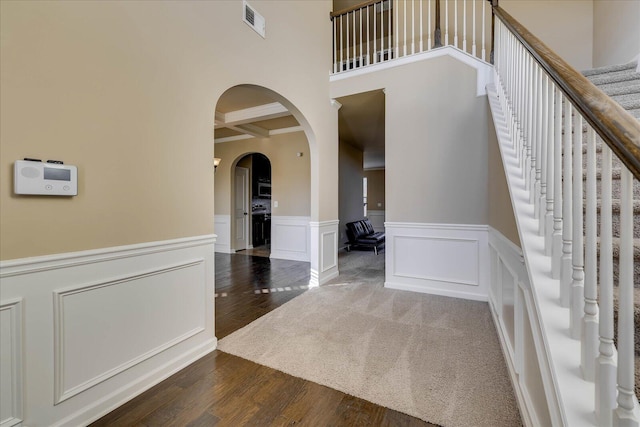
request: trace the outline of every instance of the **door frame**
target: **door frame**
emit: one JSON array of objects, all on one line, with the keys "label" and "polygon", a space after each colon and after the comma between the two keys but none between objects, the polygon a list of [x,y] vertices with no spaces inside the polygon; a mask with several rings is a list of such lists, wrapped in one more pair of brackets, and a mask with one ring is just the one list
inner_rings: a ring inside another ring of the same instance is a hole
[{"label": "door frame", "polygon": [[[232,210],[233,214],[232,219],[232,236],[235,236],[232,240],[232,251],[236,252],[239,250],[245,250],[251,248],[250,241],[249,213],[250,205],[250,176],[249,169],[247,168],[236,165],[233,172],[234,181],[232,189],[233,193],[232,198],[233,203]],[[245,180],[244,191],[245,195],[244,202],[247,209],[244,213],[245,218],[244,227],[245,247],[242,249],[237,249],[237,243],[238,239],[235,238],[237,232],[236,209],[237,209],[235,196],[237,185],[236,175],[238,170],[242,170],[246,178]]]}]

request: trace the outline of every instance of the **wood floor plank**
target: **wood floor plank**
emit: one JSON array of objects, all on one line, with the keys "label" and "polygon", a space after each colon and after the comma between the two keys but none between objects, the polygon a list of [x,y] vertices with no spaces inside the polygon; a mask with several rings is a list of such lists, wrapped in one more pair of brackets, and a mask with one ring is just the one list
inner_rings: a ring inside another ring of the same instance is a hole
[{"label": "wood floor plank", "polygon": [[[413,417],[388,409],[324,386],[285,374],[279,371],[216,350],[95,422],[91,426],[163,426],[292,426],[434,426]],[[309,263],[280,260],[244,255],[216,254],[216,335],[219,339],[245,326],[256,319],[306,291],[309,279]]]}]

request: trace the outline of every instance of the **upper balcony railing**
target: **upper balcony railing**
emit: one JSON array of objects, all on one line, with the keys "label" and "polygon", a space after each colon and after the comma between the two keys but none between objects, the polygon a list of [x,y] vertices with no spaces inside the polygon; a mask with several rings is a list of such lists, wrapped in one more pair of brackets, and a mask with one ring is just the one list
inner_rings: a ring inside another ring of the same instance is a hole
[{"label": "upper balcony railing", "polygon": [[431,50],[439,47],[451,45],[487,62],[491,47],[491,34],[492,24],[491,3],[485,0],[371,0],[343,10],[330,13],[333,24],[333,73],[339,73]]}]

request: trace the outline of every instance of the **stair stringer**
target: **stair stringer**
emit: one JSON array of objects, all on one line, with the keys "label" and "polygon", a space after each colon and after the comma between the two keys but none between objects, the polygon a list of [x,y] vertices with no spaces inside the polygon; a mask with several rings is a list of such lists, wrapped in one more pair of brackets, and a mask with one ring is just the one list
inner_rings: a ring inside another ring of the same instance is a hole
[{"label": "stair stringer", "polygon": [[[596,426],[594,397],[595,393],[594,383],[583,380],[580,373],[580,341],[569,338],[569,309],[560,306],[560,281],[551,277],[551,257],[544,255],[544,236],[539,236],[537,221],[534,217],[534,206],[529,203],[529,194],[520,170],[512,136],[509,133],[505,116],[494,83],[487,87],[487,93],[515,217],[529,283],[527,300],[524,306],[530,319],[541,376],[550,417],[554,426]],[[524,383],[518,380],[518,374],[512,369],[513,363],[508,363],[511,375],[518,393],[525,396],[529,394]],[[529,413],[535,409],[526,407],[522,410]],[[499,335],[502,328],[497,326]],[[499,82],[497,75],[493,81]],[[501,342],[506,339],[501,335]],[[529,404],[525,398],[524,405]]]}]

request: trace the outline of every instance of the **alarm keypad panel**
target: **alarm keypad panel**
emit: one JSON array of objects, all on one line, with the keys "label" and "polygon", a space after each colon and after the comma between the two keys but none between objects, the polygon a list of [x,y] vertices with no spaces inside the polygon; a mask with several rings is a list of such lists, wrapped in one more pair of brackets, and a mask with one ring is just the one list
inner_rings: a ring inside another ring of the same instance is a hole
[{"label": "alarm keypad panel", "polygon": [[77,166],[60,164],[18,160],[14,165],[14,194],[32,195],[73,196],[77,195]]}]

